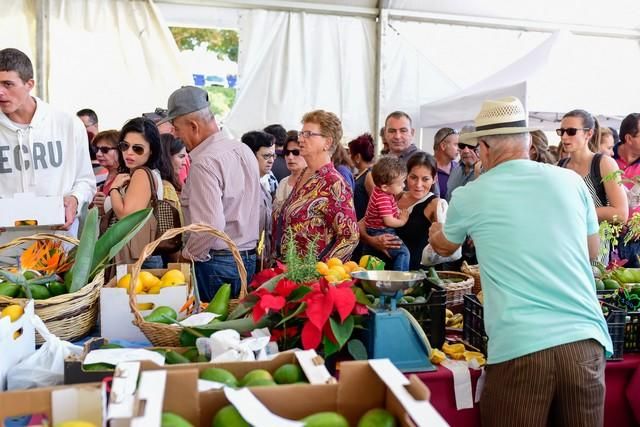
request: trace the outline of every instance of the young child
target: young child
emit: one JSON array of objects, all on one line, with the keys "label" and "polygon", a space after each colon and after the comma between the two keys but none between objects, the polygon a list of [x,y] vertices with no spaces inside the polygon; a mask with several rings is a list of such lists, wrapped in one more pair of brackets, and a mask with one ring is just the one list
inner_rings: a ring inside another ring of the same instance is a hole
[{"label": "young child", "polygon": [[[399,211],[395,196],[403,192],[406,175],[406,167],[400,160],[394,157],[382,157],[373,167],[371,173],[375,185],[370,198],[364,219],[368,235],[374,236],[387,233],[396,234],[394,229],[405,225],[409,215],[407,211]],[[410,263],[410,254],[405,244],[397,249],[389,249],[388,252],[393,262],[393,271],[408,271]],[[374,254],[373,249],[366,244],[363,250],[363,254]]]}]

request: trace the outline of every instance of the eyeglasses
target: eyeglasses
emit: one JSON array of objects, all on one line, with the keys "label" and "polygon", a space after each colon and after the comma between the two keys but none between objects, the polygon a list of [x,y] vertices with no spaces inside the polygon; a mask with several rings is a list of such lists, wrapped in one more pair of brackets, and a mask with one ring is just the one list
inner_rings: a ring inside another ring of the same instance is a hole
[{"label": "eyeglasses", "polygon": [[301,138],[305,138],[305,139],[309,138],[313,136],[320,136],[325,137],[325,135],[324,134],[310,131],[306,130],[308,131],[301,131],[298,133],[298,137]]},{"label": "eyeglasses", "polygon": [[587,128],[575,128],[571,127],[573,128],[562,128],[556,129],[556,135],[561,136],[566,132],[568,136],[575,136],[578,131],[581,130],[586,131],[591,129]]},{"label": "eyeglasses", "polygon": [[265,160],[275,159],[276,155],[275,153],[267,153],[265,154],[261,154],[261,157]]},{"label": "eyeglasses", "polygon": [[118,145],[119,150],[124,153],[126,152],[131,148],[135,154],[139,155],[143,155],[145,151],[145,147],[141,145],[132,145],[128,143],[125,141],[121,141]]},{"label": "eyeglasses", "polygon": [[119,148],[113,147],[102,146],[98,147],[95,147],[95,150],[100,152],[104,154],[108,154],[110,150],[116,150]]},{"label": "eyeglasses", "polygon": [[454,135],[458,133],[455,129],[451,129],[451,127],[447,132],[443,138],[441,138],[437,145],[439,146],[442,142],[446,140],[449,136]]},{"label": "eyeglasses", "polygon": [[283,150],[283,157],[285,157],[291,154],[296,157],[300,155],[300,150],[298,149],[294,149],[292,150]]},{"label": "eyeglasses", "polygon": [[458,143],[458,147],[461,151],[467,148],[470,150],[475,150],[476,148],[476,146],[474,146],[462,143]]}]

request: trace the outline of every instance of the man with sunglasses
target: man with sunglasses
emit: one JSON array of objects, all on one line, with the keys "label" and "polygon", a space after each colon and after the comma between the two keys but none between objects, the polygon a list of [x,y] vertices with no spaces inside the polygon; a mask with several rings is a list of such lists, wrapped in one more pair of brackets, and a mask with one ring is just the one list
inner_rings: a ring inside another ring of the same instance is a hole
[{"label": "man with sunglasses", "polygon": [[[208,93],[202,89],[192,86],[185,86],[171,93],[168,102],[168,115],[165,121],[171,121],[175,129],[176,136],[181,139],[189,151],[192,161],[189,175],[181,194],[181,202],[186,224],[203,223],[226,233],[237,246],[247,273],[247,282],[251,281],[256,265],[256,250],[259,233],[261,194],[258,163],[251,149],[246,145],[234,139],[224,130],[219,128],[209,106]],[[195,261],[195,271],[200,299],[209,302],[223,283],[231,283],[234,298],[240,291],[239,273],[234,258],[225,242],[205,234],[189,234],[182,252],[182,258]]]},{"label": "man with sunglasses", "polygon": [[[448,179],[447,186],[446,199],[449,203],[451,199],[452,192],[457,188],[465,185],[469,182],[475,179],[475,166],[479,159],[477,148],[477,139],[472,139],[467,141],[458,143],[458,149],[460,153],[460,161],[457,167],[452,169]],[[464,126],[460,133],[460,137],[475,130],[474,126]]]},{"label": "man with sunglasses", "polygon": [[527,125],[527,114],[519,99],[511,97],[493,101],[485,101],[475,120],[476,131],[462,136],[461,143],[477,137],[484,173],[480,178],[456,190],[452,196],[445,224],[433,223],[429,231],[429,242],[439,255],[449,256],[470,236],[474,241],[481,270],[484,305],[484,324],[488,339],[486,376],[480,402],[482,426],[546,425],[550,419],[557,425],[578,425],[584,427],[603,426],[605,386],[604,379],[605,353],[612,354],[612,342],[595,291],[590,260],[599,255],[599,228],[595,208],[587,186],[576,172],[529,160],[530,129]]},{"label": "man with sunglasses", "polygon": [[[40,99],[29,94],[35,85],[33,67],[31,61],[26,54],[16,49],[8,48],[0,50],[0,197],[10,198],[16,193],[30,192],[42,196],[63,196],[65,213],[65,223],[61,228],[77,235],[77,223],[76,216],[83,206],[92,200],[96,190],[96,183],[89,154],[87,133],[80,119],[69,113],[58,111]],[[2,240],[9,238],[6,233]]]}]

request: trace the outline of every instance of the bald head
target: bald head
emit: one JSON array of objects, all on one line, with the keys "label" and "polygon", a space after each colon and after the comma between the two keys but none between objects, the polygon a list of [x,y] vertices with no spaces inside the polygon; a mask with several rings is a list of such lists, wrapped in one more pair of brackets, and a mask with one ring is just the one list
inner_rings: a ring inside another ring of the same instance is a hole
[{"label": "bald head", "polygon": [[509,160],[522,159],[529,159],[530,133],[526,133],[499,135],[494,135],[479,137],[480,153],[483,169],[487,170]]}]

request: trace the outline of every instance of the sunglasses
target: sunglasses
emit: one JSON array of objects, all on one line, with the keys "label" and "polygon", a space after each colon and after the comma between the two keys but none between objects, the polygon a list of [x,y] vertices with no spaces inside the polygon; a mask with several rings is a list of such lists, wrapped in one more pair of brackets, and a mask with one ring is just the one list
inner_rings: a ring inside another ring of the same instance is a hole
[{"label": "sunglasses", "polygon": [[476,148],[476,146],[466,144],[462,143],[458,143],[458,147],[461,151],[467,148],[470,150],[475,150]]},{"label": "sunglasses", "polygon": [[97,153],[98,151],[104,154],[108,154],[110,150],[116,150],[119,148],[113,147],[102,146],[98,147],[94,147]]},{"label": "sunglasses", "polygon": [[283,150],[283,157],[285,157],[291,154],[296,157],[300,155],[300,150],[298,149],[294,149],[292,150]]},{"label": "sunglasses", "polygon": [[132,145],[128,143],[125,141],[121,141],[118,145],[119,150],[124,153],[126,152],[131,148],[135,154],[139,155],[143,155],[145,151],[145,147],[141,145]]},{"label": "sunglasses", "polygon": [[581,130],[586,131],[591,129],[587,128],[558,128],[560,129],[556,129],[556,133],[558,136],[562,136],[565,132],[569,136],[575,136],[578,131]]}]

